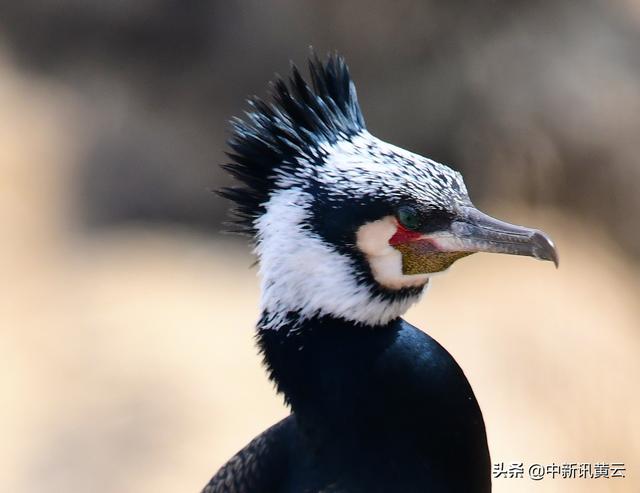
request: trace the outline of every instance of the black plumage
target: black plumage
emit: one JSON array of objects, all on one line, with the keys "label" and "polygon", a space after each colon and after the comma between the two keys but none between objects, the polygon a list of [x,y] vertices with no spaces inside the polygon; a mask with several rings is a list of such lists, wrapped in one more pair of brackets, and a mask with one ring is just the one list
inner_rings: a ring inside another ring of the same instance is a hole
[{"label": "black plumage", "polygon": [[285,333],[268,329],[259,330],[257,339],[270,375],[291,406],[293,414],[254,440],[225,466],[205,489],[205,493],[260,492],[302,493],[309,492],[373,493],[377,492],[482,493],[490,491],[490,461],[482,415],[472,390],[462,371],[450,354],[432,338],[400,319],[385,326],[371,329],[328,317],[306,321]]}]

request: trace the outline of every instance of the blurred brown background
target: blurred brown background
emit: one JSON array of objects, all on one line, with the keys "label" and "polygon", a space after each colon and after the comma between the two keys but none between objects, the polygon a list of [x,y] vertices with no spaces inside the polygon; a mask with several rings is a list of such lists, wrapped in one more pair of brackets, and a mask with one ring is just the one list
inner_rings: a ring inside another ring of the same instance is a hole
[{"label": "blurred brown background", "polygon": [[640,492],[640,278],[640,1],[343,1],[307,2],[284,0],[230,2],[25,0],[0,3],[0,262],[4,281],[0,288],[0,490],[15,492],[197,492],[221,463],[257,433],[287,413],[264,376],[251,337],[257,315],[258,283],[245,240],[218,234],[228,205],[208,191],[228,182],[220,171],[230,116],[242,114],[246,95],[263,95],[274,72],[287,73],[290,58],[303,66],[309,44],[320,53],[337,48],[348,59],[369,129],[377,136],[461,169],[476,203],[496,216],[545,229],[556,239],[561,253],[561,269],[526,259],[479,255],[459,262],[448,274],[436,279],[425,300],[406,317],[441,341],[463,366],[483,407],[494,462],[625,462],[627,479],[567,480],[495,480],[495,492]]}]

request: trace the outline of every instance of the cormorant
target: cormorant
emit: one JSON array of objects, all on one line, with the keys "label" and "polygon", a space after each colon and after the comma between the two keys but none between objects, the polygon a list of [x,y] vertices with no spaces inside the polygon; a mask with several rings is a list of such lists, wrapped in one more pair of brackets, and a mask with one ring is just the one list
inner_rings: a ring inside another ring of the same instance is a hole
[{"label": "cormorant", "polygon": [[294,65],[287,83],[279,77],[272,86],[272,103],[253,98],[245,120],[234,119],[227,170],[243,185],[220,192],[235,203],[235,225],[253,238],[262,281],[261,314],[256,339],[269,375],[291,409],[290,415],[258,436],[222,467],[204,489],[204,493],[316,493],[321,492],[482,493],[491,491],[491,469],[483,416],[469,383],[455,360],[438,342],[400,318],[422,295],[432,275],[448,268],[455,260],[478,251],[525,255],[558,263],[553,242],[542,232],[496,220],[474,208],[460,174],[442,164],[381,141],[367,132],[346,64],[341,56],[331,54],[324,63],[312,55],[309,62],[311,84],[307,84]]}]

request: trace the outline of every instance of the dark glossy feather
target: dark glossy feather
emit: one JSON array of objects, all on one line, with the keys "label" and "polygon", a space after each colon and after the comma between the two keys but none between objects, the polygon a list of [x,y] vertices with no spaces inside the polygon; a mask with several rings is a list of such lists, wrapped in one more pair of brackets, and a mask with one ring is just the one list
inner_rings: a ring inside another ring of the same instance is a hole
[{"label": "dark glossy feather", "polygon": [[289,417],[274,425],[255,438],[225,464],[211,480],[201,493],[231,493],[272,492],[280,491],[286,474],[286,468],[288,461],[292,418]]},{"label": "dark glossy feather", "polygon": [[373,329],[328,317],[303,322],[296,330],[259,330],[258,340],[271,377],[292,408],[292,415],[258,437],[217,473],[205,493],[312,493],[329,492],[352,493],[490,493],[490,461],[482,413],[465,375],[450,354],[431,337],[399,319],[386,326]]}]

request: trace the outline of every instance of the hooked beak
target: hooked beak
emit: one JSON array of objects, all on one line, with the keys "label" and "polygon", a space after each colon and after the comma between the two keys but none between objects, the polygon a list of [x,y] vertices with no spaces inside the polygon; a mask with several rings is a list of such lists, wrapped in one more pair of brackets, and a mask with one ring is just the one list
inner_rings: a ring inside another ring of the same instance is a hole
[{"label": "hooked beak", "polygon": [[552,261],[558,268],[559,260],[557,251],[552,240],[542,231],[511,224],[496,219],[472,207],[463,207],[446,230],[425,234],[414,235],[410,238],[404,236],[404,241],[395,244],[392,237],[391,245],[403,254],[403,273],[408,275],[439,272],[447,268],[458,259],[476,252],[498,253],[529,256],[541,260]]}]

